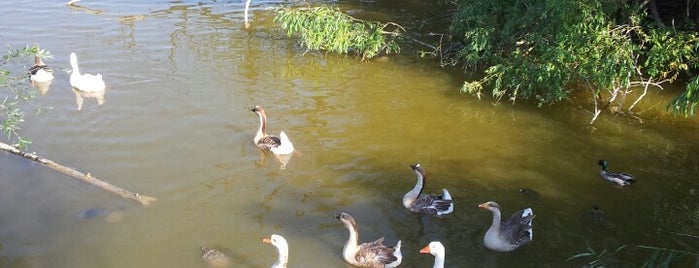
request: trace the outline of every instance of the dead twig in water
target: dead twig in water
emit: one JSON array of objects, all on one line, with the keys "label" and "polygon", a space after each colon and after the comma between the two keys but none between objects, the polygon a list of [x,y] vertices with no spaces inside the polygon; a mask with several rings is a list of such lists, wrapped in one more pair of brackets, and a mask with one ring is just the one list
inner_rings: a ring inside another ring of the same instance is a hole
[{"label": "dead twig in water", "polygon": [[27,153],[7,144],[0,142],[0,150],[8,152],[36,162],[40,163],[57,171],[98,187],[109,192],[116,194],[124,198],[136,201],[145,206],[156,200],[156,198],[142,195],[118,187],[94,177],[89,173],[85,174],[72,168],[61,165],[55,162],[32,153]]}]

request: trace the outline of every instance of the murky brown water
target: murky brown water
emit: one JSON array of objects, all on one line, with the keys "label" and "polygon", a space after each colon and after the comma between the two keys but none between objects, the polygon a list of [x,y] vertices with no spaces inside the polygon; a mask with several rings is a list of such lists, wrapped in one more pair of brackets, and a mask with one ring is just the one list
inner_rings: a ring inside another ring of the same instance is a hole
[{"label": "murky brown water", "polygon": [[[385,236],[389,245],[403,239],[404,267],[431,267],[432,257],[416,253],[431,240],[441,240],[447,248],[447,267],[549,267],[580,266],[563,260],[585,250],[585,241],[598,249],[626,244],[647,244],[682,248],[696,244],[671,233],[697,234],[698,208],[697,119],[672,118],[660,112],[672,92],[654,93],[641,104],[645,125],[607,115],[600,118],[593,129],[588,126],[589,114],[562,105],[540,109],[525,105],[494,105],[457,93],[464,77],[408,55],[365,63],[349,57],[308,53],[280,32],[265,8],[281,3],[267,2],[254,4],[251,30],[242,29],[242,2],[110,2],[85,0],[78,9],[39,1],[23,1],[6,8],[0,40],[15,47],[36,42],[56,55],[46,63],[67,71],[69,52],[77,52],[83,73],[103,73],[108,89],[104,106],[89,98],[78,112],[66,72],[58,71],[48,93],[35,101],[54,109],[28,117],[22,131],[34,141],[29,150],[128,189],[158,198],[157,202],[145,208],[9,154],[0,154],[0,267],[203,267],[198,248],[202,243],[219,249],[233,257],[236,267],[267,267],[276,260],[274,249],[260,241],[273,232],[285,236],[290,244],[290,267],[345,267],[340,254],[348,232],[331,215],[344,210],[357,218],[363,242]],[[495,253],[483,248],[481,239],[492,217],[475,206],[488,199],[500,202],[506,215],[530,205],[536,212],[534,243],[509,254]],[[409,165],[420,161],[430,177],[427,192],[448,188],[456,200],[456,212],[444,219],[415,216],[403,208],[400,201],[416,180]],[[299,152],[282,171],[272,156],[264,156],[251,144],[258,118],[248,110],[257,103],[267,109],[271,133],[286,130]],[[355,14],[392,17],[389,12],[401,12],[405,19],[422,14],[418,4],[382,2],[349,5]],[[609,159],[611,169],[635,174],[640,182],[629,189],[618,189],[600,180],[596,163],[599,158]],[[605,211],[606,222],[596,222],[588,213],[595,203]],[[619,257],[628,260],[644,258],[644,251],[634,251]],[[537,190],[538,196],[518,193],[520,186]],[[124,219],[108,215],[117,211]]]}]

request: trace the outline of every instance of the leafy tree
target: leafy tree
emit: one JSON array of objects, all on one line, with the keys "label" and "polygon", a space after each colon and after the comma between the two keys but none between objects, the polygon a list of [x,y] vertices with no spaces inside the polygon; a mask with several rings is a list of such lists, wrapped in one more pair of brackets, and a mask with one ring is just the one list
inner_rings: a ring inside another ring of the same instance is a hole
[{"label": "leafy tree", "polygon": [[8,50],[2,57],[2,61],[0,64],[0,89],[7,89],[0,92],[0,126],[4,138],[22,148],[31,143],[29,139],[20,135],[20,129],[19,125],[24,121],[24,112],[21,106],[22,103],[31,103],[37,91],[31,89],[27,81],[27,74],[23,72],[19,74],[8,69],[8,63],[14,63],[21,59],[26,59],[27,57],[37,55],[43,58],[52,58],[51,54],[47,51],[40,49],[36,43],[34,46],[26,46],[19,49],[14,49],[8,46]]},{"label": "leafy tree", "polygon": [[[593,123],[601,111],[601,107],[611,106],[612,111],[630,114],[631,109],[644,97],[650,87],[662,88],[663,83],[675,81],[682,73],[699,68],[699,38],[694,30],[682,31],[679,27],[665,28],[647,15],[645,3],[627,1],[581,0],[547,1],[518,1],[514,0],[494,1],[460,0],[457,4],[457,11],[451,25],[451,32],[464,43],[463,49],[457,54],[466,69],[476,70],[485,69],[484,76],[477,81],[465,81],[462,91],[481,98],[485,85],[489,86],[496,101],[500,101],[503,97],[514,103],[517,99],[536,100],[539,105],[556,103],[569,98],[575,88],[586,88],[594,101]],[[685,91],[667,106],[669,110],[692,116],[699,101],[699,83],[696,76],[690,79]],[[631,103],[626,98],[631,92],[642,90]]]},{"label": "leafy tree", "polygon": [[290,37],[295,34],[299,35],[301,42],[310,50],[319,50],[344,54],[353,53],[365,60],[372,58],[382,53],[390,53],[399,52],[399,47],[394,40],[404,30],[400,25],[393,23],[383,23],[360,20],[344,13],[336,7],[320,6],[316,7],[290,7],[278,9],[275,19]]}]

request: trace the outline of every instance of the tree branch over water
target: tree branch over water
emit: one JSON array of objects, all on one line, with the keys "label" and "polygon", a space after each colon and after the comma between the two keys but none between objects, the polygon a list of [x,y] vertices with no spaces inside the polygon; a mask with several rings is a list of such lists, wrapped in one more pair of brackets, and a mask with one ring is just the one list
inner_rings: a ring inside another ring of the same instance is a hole
[{"label": "tree branch over water", "polygon": [[89,173],[86,174],[72,168],[60,164],[32,153],[23,152],[16,148],[7,144],[0,142],[0,150],[11,153],[32,161],[37,162],[52,169],[80,180],[87,183],[98,187],[104,190],[122,197],[123,198],[133,200],[145,206],[146,206],[155,201],[156,198],[135,193],[113,185],[107,182],[98,179],[94,177]]}]

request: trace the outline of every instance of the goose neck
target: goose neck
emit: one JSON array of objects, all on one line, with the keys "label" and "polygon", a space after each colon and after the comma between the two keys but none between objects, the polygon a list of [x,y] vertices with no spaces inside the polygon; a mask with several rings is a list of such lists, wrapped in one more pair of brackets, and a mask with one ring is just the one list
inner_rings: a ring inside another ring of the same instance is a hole
[{"label": "goose neck", "polygon": [[411,206],[414,201],[418,198],[424,188],[425,179],[423,175],[418,172],[416,172],[417,176],[416,183],[414,187],[414,188],[404,195],[403,202],[404,202],[404,206],[409,207]]},{"label": "goose neck", "polygon": [[345,225],[349,231],[349,236],[343,250],[343,254],[346,261],[351,262],[351,260],[354,260],[354,255],[358,252],[358,247],[359,235],[357,225],[353,222],[348,222],[350,223],[345,223]]},{"label": "goose neck", "polygon": [[435,255],[435,259],[434,263],[433,268],[444,268],[445,262],[445,257],[444,253],[440,253]]},{"label": "goose neck", "polygon": [[499,209],[495,208],[489,208],[493,215],[493,221],[490,228],[489,229],[493,231],[499,232],[500,228],[501,220],[501,213]]}]

